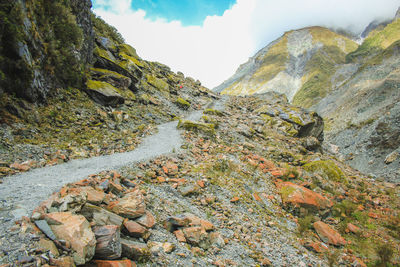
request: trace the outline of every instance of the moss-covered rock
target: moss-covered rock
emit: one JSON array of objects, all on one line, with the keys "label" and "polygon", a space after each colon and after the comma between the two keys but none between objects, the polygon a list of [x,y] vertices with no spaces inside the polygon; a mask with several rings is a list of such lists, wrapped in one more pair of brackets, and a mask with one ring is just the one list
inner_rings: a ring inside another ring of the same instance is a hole
[{"label": "moss-covered rock", "polygon": [[147,82],[156,88],[163,91],[168,91],[169,89],[169,85],[165,81],[154,76],[154,75],[149,74],[147,75],[146,76]]},{"label": "moss-covered rock", "polygon": [[87,86],[86,91],[91,98],[98,103],[104,105],[112,106],[116,106],[124,103],[124,98],[119,94],[119,90],[110,84],[106,82],[90,80],[88,80],[86,84]]},{"label": "moss-covered rock", "polygon": [[338,182],[347,182],[347,179],[345,175],[342,171],[333,161],[329,160],[317,160],[319,161],[314,161],[307,164],[303,166],[304,170],[305,170],[312,173],[316,173],[322,176],[326,179]]},{"label": "moss-covered rock", "polygon": [[97,79],[95,80],[103,81],[109,83],[114,86],[120,88],[128,88],[131,84],[131,79],[125,76],[115,72],[106,69],[92,68],[90,69],[92,78]]},{"label": "moss-covered rock", "polygon": [[180,97],[178,97],[175,103],[181,108],[184,109],[189,109],[190,107],[190,103],[186,100]]},{"label": "moss-covered rock", "polygon": [[139,57],[136,52],[136,49],[131,46],[127,44],[121,44],[118,46],[119,52],[119,53],[123,53],[127,55],[135,58],[138,59]]},{"label": "moss-covered rock", "polygon": [[203,113],[209,115],[224,116],[224,113],[221,111],[213,109],[205,109]]},{"label": "moss-covered rock", "polygon": [[209,135],[214,135],[215,133],[215,124],[196,122],[188,120],[180,120],[177,127],[179,129],[184,129],[189,131],[193,131],[206,134]]}]

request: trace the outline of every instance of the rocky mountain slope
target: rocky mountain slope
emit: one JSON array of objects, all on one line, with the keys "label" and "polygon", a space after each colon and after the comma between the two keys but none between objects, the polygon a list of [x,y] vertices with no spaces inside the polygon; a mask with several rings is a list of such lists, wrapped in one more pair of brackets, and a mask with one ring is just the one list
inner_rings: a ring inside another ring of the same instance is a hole
[{"label": "rocky mountain slope", "polygon": [[[1,35],[0,64],[1,89],[0,116],[0,172],[4,177],[0,193],[0,267],[18,266],[228,266],[395,266],[400,264],[400,188],[398,184],[377,181],[369,178],[340,161],[340,156],[324,152],[324,121],[317,113],[292,105],[284,95],[273,92],[244,97],[216,95],[193,79],[171,71],[166,65],[141,59],[132,46],[123,43],[123,39],[114,28],[92,14],[89,1],[10,1],[0,4]],[[323,28],[313,27],[289,34],[280,41],[296,44],[286,56],[297,65],[292,71],[293,75],[313,66],[306,63],[309,57],[330,69],[335,64],[328,60],[334,53],[340,63],[344,60],[347,52],[358,47],[352,41]],[[372,50],[386,60],[398,52],[390,46]],[[316,43],[309,39],[327,35],[336,40]],[[349,64],[363,64],[356,51]],[[56,164],[46,175],[40,176],[46,169],[30,170]],[[282,72],[286,65],[276,60],[277,68]],[[281,47],[272,48],[278,58]],[[62,188],[51,194],[48,189]],[[119,170],[110,170],[107,166],[115,166]],[[152,136],[141,143],[146,135]],[[18,218],[33,210],[28,216]],[[19,176],[11,174],[25,172]]]},{"label": "rocky mountain slope", "polygon": [[340,82],[340,76],[332,81],[330,76],[336,70],[338,65],[345,63],[345,55],[355,50],[358,46],[355,42],[326,28],[318,27],[311,27],[285,33],[282,37],[273,42],[261,50],[245,64],[241,65],[234,76],[215,89],[223,94],[238,95],[250,95],[256,93],[261,93],[271,91],[275,91],[287,95],[288,99],[295,104],[302,103],[303,106],[308,107],[317,102],[319,98],[323,97],[331,91],[327,88],[333,83]]},{"label": "rocky mountain slope", "polygon": [[[309,108],[318,112],[326,121],[326,133],[327,141],[339,147],[339,152],[350,165],[375,177],[381,177],[390,181],[398,181],[400,177],[398,171],[400,166],[397,157],[399,129],[397,124],[398,82],[398,42],[400,38],[400,21],[395,17],[393,21],[375,25],[369,25],[365,31],[368,35],[360,46],[342,36],[333,33],[326,29],[315,27],[289,32],[259,52],[245,64],[240,67],[235,75],[216,89],[224,94],[247,95],[271,90],[286,94],[293,104]],[[297,40],[297,45],[291,45],[290,38]],[[297,58],[294,52],[297,48],[298,53]],[[319,32],[319,40],[315,31]]]}]

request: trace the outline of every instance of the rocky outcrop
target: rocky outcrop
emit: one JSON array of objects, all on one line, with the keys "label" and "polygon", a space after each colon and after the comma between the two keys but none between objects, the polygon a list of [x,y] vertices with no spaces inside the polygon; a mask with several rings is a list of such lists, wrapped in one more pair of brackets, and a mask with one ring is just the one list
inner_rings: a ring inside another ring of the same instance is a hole
[{"label": "rocky outcrop", "polygon": [[2,6],[2,15],[7,21],[3,29],[2,40],[3,45],[0,51],[2,57],[0,69],[4,76],[0,86],[7,92],[24,98],[34,102],[45,102],[49,95],[55,94],[57,86],[75,86],[82,84],[83,78],[82,73],[87,65],[91,63],[94,41],[92,22],[91,4],[91,0],[77,1],[71,1],[67,3],[52,2],[51,4],[41,0],[37,0],[32,4],[22,1],[14,1]]}]

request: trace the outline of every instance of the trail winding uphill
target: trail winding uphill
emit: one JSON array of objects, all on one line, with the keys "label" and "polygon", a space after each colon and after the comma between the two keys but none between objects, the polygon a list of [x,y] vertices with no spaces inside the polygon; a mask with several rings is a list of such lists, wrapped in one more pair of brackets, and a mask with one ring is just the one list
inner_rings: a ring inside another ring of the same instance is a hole
[{"label": "trail winding uphill", "polygon": [[[0,187],[0,222],[5,223],[24,216],[29,216],[33,209],[50,196],[54,192],[60,189],[63,185],[80,180],[91,174],[107,170],[117,169],[132,163],[148,159],[179,150],[182,143],[180,132],[177,128],[178,121],[173,121],[158,126],[158,133],[144,139],[141,145],[133,151],[84,159],[78,159],[62,164],[33,170],[29,172],[16,175],[5,178],[3,183]],[[201,116],[203,111],[197,111],[188,115],[185,119],[198,120]]]}]

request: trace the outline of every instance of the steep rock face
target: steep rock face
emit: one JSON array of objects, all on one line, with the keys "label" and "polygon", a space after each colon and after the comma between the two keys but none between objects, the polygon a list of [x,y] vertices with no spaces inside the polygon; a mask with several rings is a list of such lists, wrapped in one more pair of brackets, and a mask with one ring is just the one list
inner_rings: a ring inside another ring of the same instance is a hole
[{"label": "steep rock face", "polygon": [[308,107],[316,100],[311,101],[309,96],[313,95],[313,99],[325,96],[330,90],[327,88],[321,88],[321,85],[332,84],[330,77],[337,67],[337,64],[343,64],[345,61],[345,55],[357,48],[357,44],[348,38],[321,27],[312,27],[288,32],[280,38],[261,50],[246,63],[241,66],[233,77],[229,79],[215,89],[223,94],[240,95],[248,95],[270,91],[274,91],[285,94],[291,102]]},{"label": "steep rock face", "polygon": [[4,26],[1,30],[0,65],[0,92],[8,92],[27,99],[33,102],[44,102],[55,90],[56,86],[76,86],[82,83],[85,66],[92,61],[93,39],[93,32],[91,18],[91,0],[80,1],[76,0],[67,2],[59,1],[46,2],[42,0],[19,1],[9,1],[1,6],[1,21]]}]

